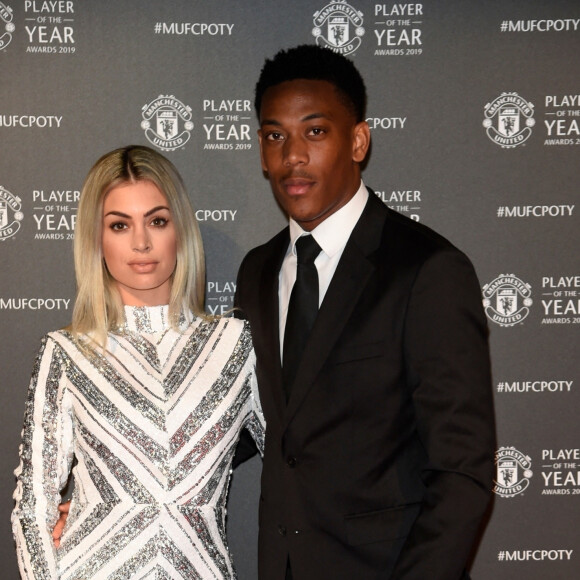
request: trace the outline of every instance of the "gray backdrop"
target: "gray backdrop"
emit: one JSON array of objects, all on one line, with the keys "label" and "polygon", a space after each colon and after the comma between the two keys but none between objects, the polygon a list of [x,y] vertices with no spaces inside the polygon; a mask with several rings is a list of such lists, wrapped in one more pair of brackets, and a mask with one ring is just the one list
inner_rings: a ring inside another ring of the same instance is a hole
[{"label": "gray backdrop", "polygon": [[[208,309],[218,313],[231,307],[238,264],[247,250],[274,235],[285,223],[260,169],[255,117],[250,104],[262,61],[282,47],[319,42],[351,56],[367,81],[373,144],[364,179],[388,205],[440,231],[471,256],[478,272],[490,327],[498,428],[497,473],[493,509],[471,569],[474,579],[572,579],[580,570],[580,539],[575,529],[580,513],[580,459],[578,333],[580,326],[580,276],[578,219],[580,130],[580,3],[576,0],[426,0],[420,3],[308,0],[210,1],[68,0],[59,2],[10,0],[0,3],[0,304],[1,426],[3,441],[0,452],[0,557],[3,563],[2,578],[18,578],[9,523],[25,391],[41,335],[69,322],[75,289],[71,250],[78,194],[88,169],[103,152],[131,143],[149,144],[166,153],[181,171],[197,209],[206,248],[208,268]],[[256,505],[260,460],[254,459],[235,472],[229,510],[231,544],[241,580],[256,578]]]}]

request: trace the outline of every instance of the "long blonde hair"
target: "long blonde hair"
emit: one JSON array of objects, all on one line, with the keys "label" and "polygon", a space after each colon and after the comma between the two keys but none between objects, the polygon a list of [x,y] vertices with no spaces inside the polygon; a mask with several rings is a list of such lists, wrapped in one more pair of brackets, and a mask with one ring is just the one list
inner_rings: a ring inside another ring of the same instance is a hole
[{"label": "long blonde hair", "polygon": [[204,317],[205,265],[203,246],[198,224],[183,182],[175,166],[166,158],[149,147],[141,146],[128,146],[113,151],[102,156],[89,171],[82,189],[75,228],[74,257],[77,293],[70,330],[74,336],[87,335],[98,345],[105,348],[108,332],[121,326],[125,320],[122,301],[114,280],[109,273],[104,262],[102,250],[102,216],[104,199],[108,192],[121,185],[143,181],[153,182],[166,197],[175,227],[177,243],[177,263],[173,273],[169,305],[169,315],[172,326],[177,327],[180,315],[185,309]]}]

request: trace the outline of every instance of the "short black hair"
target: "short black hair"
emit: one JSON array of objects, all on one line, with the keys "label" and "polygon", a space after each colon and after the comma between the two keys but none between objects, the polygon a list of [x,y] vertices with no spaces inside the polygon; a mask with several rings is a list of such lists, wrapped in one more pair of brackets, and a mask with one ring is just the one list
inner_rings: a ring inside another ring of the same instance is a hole
[{"label": "short black hair", "polygon": [[267,89],[286,81],[302,79],[327,81],[334,85],[342,101],[353,114],[357,123],[364,120],[366,105],[366,90],[363,79],[351,60],[330,49],[307,44],[285,50],[281,50],[271,59],[266,60],[255,88],[255,96],[254,105],[259,119],[263,95]]}]

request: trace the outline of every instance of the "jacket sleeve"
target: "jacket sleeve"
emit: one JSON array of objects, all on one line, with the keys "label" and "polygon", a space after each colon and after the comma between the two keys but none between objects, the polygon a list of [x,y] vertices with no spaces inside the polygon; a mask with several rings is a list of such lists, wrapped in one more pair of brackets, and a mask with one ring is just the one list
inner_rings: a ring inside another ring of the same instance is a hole
[{"label": "jacket sleeve", "polygon": [[[250,430],[248,426],[242,431],[231,466],[235,468],[258,453],[257,442],[259,435],[259,430],[265,431],[263,415],[259,403],[259,396],[257,390],[257,382],[255,374],[255,354],[251,353],[254,358],[254,364],[252,368],[252,395],[259,408],[260,416],[256,416],[256,421],[252,423],[253,430]],[[244,305],[242,297],[243,295],[243,269],[247,259],[244,259],[238,273],[234,302],[235,310],[234,315],[238,318],[246,318],[243,309]],[[263,431],[261,437],[262,440],[260,453],[263,454]]]},{"label": "jacket sleeve", "polygon": [[418,432],[429,461],[421,474],[426,490],[420,513],[412,528],[389,580],[459,580],[462,576],[491,495],[495,444],[495,432],[486,318],[482,306],[479,284],[470,261],[457,250],[445,250],[435,254],[423,264],[414,283],[406,318],[404,342],[409,386],[411,390]]},{"label": "jacket sleeve", "polygon": [[49,335],[43,339],[42,346],[36,359],[25,405],[24,423],[20,448],[20,463],[15,471],[17,486],[14,495],[15,505],[11,519],[21,577],[26,580],[54,580],[58,579],[56,550],[53,545],[51,533],[58,518],[58,505],[61,500],[60,491],[66,484],[72,461],[73,428],[70,401],[66,387],[66,364],[64,354],[53,338]]}]

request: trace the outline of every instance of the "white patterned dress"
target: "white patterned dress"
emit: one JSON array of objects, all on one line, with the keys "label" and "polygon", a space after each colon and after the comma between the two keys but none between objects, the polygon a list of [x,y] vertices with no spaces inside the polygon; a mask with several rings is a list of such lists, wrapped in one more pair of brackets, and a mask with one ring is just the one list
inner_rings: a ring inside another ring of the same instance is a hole
[{"label": "white patterned dress", "polygon": [[[21,576],[28,580],[148,579],[155,580],[235,579],[225,535],[225,507],[233,454],[241,429],[246,426],[262,449],[264,428],[255,382],[255,361],[249,328],[245,322],[227,317],[210,322],[192,316],[189,322],[182,318],[181,333],[169,328],[167,306],[125,308],[127,323],[122,332],[109,334],[108,352],[92,359],[84,355],[67,331],[52,332],[44,338],[34,369],[25,410],[25,418],[12,519]],[[75,485],[69,516],[59,550],[52,546],[51,532],[58,517],[59,492],[67,480],[73,459]]]}]

